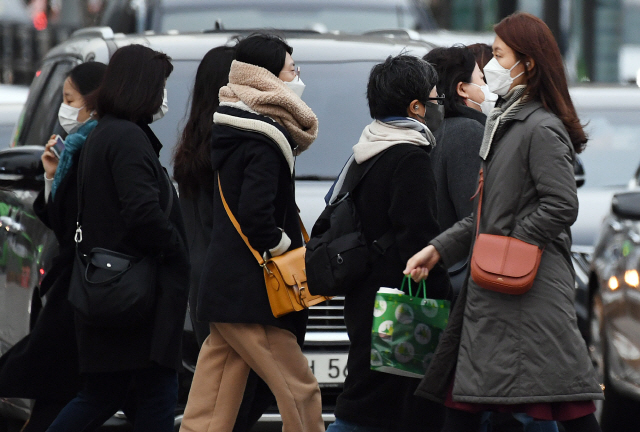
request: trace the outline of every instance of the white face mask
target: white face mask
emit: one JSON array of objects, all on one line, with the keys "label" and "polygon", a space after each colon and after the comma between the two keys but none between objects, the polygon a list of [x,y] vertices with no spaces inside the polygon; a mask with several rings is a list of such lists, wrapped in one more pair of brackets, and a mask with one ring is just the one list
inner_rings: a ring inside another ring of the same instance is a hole
[{"label": "white face mask", "polygon": [[60,124],[67,133],[67,134],[71,134],[75,132],[82,126],[83,122],[78,121],[78,116],[83,107],[77,108],[71,106],[65,103],[62,103],[59,110],[58,115],[58,119]]},{"label": "white face mask", "polygon": [[481,86],[477,84],[473,83],[466,83],[480,88],[484,95],[484,100],[480,103],[477,102],[469,98],[467,98],[468,101],[479,106],[484,114],[488,116],[492,109],[493,109],[498,98],[498,95],[491,93],[487,84]]},{"label": "white face mask", "polygon": [[520,63],[520,59],[509,69],[504,68],[497,60],[495,57],[486,64],[483,70],[490,91],[500,96],[507,95],[514,80],[524,74],[524,71],[519,74],[515,77],[511,77],[511,71]]},{"label": "white face mask", "polygon": [[303,93],[306,86],[305,85],[299,77],[300,76],[296,76],[291,82],[284,81],[284,84],[291,90],[300,98],[301,98]]},{"label": "white face mask", "polygon": [[168,107],[167,92],[166,87],[164,90],[163,97],[163,101],[161,106],[157,113],[153,115],[152,122],[152,123],[163,118],[168,111]]}]

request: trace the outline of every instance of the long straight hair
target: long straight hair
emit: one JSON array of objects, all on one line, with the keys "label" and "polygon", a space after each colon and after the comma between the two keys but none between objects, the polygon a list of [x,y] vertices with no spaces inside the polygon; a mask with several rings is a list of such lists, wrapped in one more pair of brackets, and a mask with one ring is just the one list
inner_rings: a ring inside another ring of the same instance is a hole
[{"label": "long straight hair", "polygon": [[211,167],[210,145],[213,116],[219,105],[218,95],[220,88],[228,83],[228,76],[234,53],[234,47],[221,46],[210,50],[203,58],[198,68],[192,94],[192,101],[189,117],[183,130],[180,141],[173,154],[174,177],[180,186],[183,193],[188,197],[196,196],[201,187],[207,190],[212,190],[215,182],[213,171]]},{"label": "long straight hair", "polygon": [[545,108],[555,114],[563,123],[568,133],[576,153],[583,151],[588,140],[576,112],[569,94],[565,70],[561,54],[555,38],[546,24],[540,19],[528,13],[515,13],[505,18],[494,27],[495,32],[509,47],[515,51],[518,58],[523,60],[526,55],[536,63],[531,70],[525,65],[527,80],[527,89],[525,94],[531,99],[539,100]]}]

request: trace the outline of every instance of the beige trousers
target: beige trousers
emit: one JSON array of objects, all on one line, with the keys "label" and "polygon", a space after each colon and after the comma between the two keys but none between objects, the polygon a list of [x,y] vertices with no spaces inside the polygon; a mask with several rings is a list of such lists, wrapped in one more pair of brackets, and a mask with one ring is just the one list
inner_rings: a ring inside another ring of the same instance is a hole
[{"label": "beige trousers", "polygon": [[267,383],[274,395],[283,421],[283,432],[324,432],[320,390],[317,382],[293,334],[286,330],[275,327],[256,324],[210,323],[211,332],[201,348],[180,431],[185,432],[232,432],[241,403],[248,375],[251,368]]}]

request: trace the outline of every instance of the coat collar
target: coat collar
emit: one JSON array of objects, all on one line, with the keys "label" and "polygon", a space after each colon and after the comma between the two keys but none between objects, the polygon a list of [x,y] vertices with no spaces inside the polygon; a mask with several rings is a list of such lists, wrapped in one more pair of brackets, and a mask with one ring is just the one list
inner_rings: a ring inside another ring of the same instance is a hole
[{"label": "coat collar", "polygon": [[460,106],[456,106],[457,111],[449,113],[445,118],[458,117],[462,117],[471,119],[477,121],[483,125],[485,125],[487,118],[485,114],[480,111],[478,111],[473,108],[462,105],[458,105]]},{"label": "coat collar", "polygon": [[539,109],[544,109],[544,108],[541,102],[537,100],[525,102],[518,112],[514,114],[513,120],[523,121],[532,114]]},{"label": "coat collar", "polygon": [[140,122],[136,124],[141,128],[148,138],[155,152],[158,157],[163,146],[153,131],[150,127],[149,124]]}]

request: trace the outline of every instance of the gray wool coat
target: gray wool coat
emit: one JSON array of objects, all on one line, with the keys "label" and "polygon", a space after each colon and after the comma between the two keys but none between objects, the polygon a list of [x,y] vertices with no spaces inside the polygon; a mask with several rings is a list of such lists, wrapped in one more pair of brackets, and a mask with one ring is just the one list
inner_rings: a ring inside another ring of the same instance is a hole
[{"label": "gray wool coat", "polygon": [[[533,287],[524,295],[509,295],[482,289],[469,277],[452,311],[449,324],[442,337],[434,358],[416,394],[432,400],[443,402],[453,377],[452,400],[467,403],[512,404],[573,401],[603,399],[603,394],[590,361],[585,344],[578,330],[573,301],[575,276],[570,257],[571,238],[570,227],[577,217],[578,203],[573,170],[574,150],[562,122],[536,101],[529,101],[520,111],[501,137],[494,140],[487,160],[482,163],[485,179],[484,194],[479,232],[483,233],[512,236],[545,249]],[[475,237],[475,212],[431,241],[440,254],[446,267],[458,262],[470,253]],[[477,210],[477,196],[474,205]]]}]

